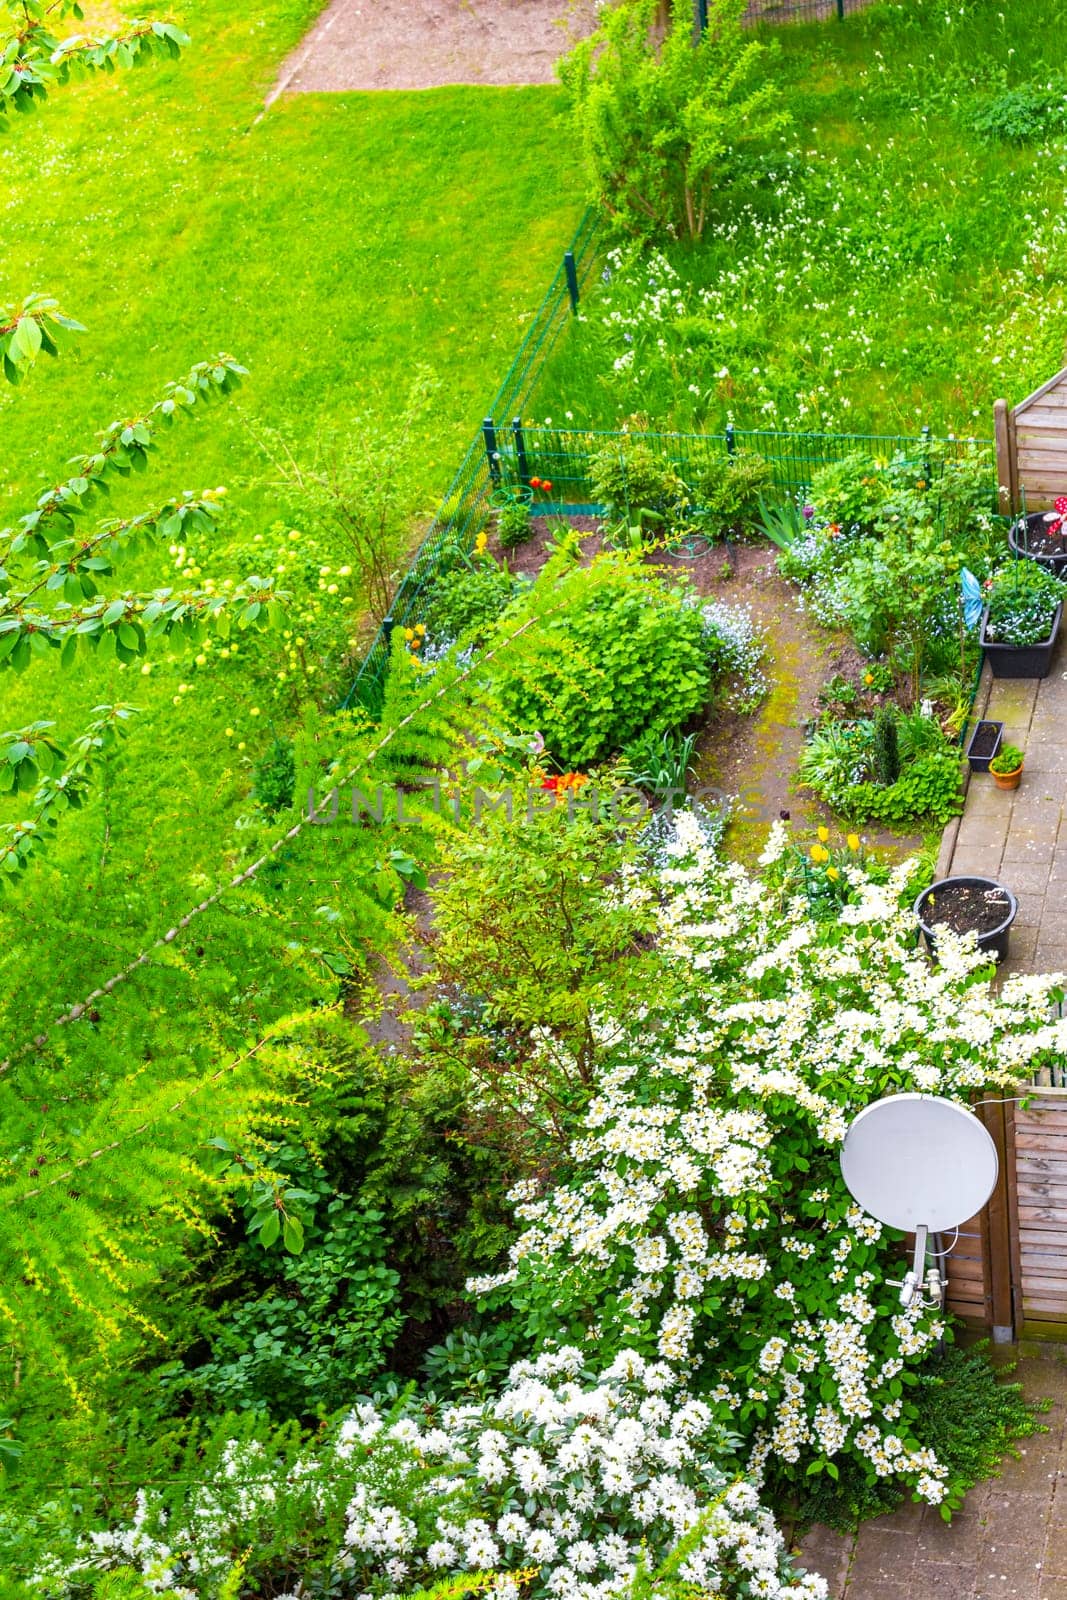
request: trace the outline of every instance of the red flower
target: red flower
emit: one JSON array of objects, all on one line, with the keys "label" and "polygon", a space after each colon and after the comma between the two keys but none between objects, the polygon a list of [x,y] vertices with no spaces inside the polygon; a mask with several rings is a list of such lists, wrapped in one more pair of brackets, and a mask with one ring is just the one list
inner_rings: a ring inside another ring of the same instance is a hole
[{"label": "red flower", "polygon": [[552,487],[552,482],[549,480],[541,480],[540,487],[546,492],[551,491]]},{"label": "red flower", "polygon": [[1054,505],[1054,509],[1062,517],[1067,515],[1067,496],[1061,496],[1056,498]]},{"label": "red flower", "polygon": [[530,480],[530,486],[535,489],[542,487],[542,480],[537,477],[532,477]]}]

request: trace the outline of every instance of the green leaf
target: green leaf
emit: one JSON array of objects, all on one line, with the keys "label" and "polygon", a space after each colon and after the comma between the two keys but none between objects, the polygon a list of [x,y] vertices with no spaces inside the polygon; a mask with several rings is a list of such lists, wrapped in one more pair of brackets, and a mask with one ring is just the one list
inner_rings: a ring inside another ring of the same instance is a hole
[{"label": "green leaf", "polygon": [[261,1244],[266,1248],[270,1248],[277,1240],[281,1231],[281,1225],[280,1214],[277,1209],[272,1209],[262,1224],[259,1235]]},{"label": "green leaf", "polygon": [[283,1242],[285,1250],[292,1255],[300,1255],[304,1248],[304,1234],[301,1222],[295,1215],[287,1215],[285,1220],[283,1234]]}]

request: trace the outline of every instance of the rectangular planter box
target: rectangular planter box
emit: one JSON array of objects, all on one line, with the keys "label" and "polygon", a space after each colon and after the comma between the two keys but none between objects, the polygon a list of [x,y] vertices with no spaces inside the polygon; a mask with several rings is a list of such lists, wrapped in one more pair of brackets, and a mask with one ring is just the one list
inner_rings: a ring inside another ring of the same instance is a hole
[{"label": "rectangular planter box", "polygon": [[[971,772],[987,772],[993,759],[999,751],[1001,745],[1004,726],[1004,722],[984,720],[977,724],[967,750],[967,757]],[[976,755],[972,753],[974,744],[982,731],[991,728],[996,729],[996,735],[992,746],[985,755]]]},{"label": "rectangular planter box", "polygon": [[1056,610],[1050,634],[1046,640],[1032,646],[1020,647],[987,640],[986,627],[988,608],[982,613],[980,641],[994,678],[1029,679],[1043,678],[1049,674],[1059,631],[1063,607],[1062,601]]}]

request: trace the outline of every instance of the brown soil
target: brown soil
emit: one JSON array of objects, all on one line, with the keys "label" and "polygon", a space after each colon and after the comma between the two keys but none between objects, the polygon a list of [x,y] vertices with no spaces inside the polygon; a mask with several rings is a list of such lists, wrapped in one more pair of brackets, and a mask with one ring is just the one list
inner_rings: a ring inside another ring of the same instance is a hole
[{"label": "brown soil", "polygon": [[975,758],[983,759],[992,756],[999,741],[1001,730],[1000,724],[983,721],[977,727],[968,748],[968,753]]},{"label": "brown soil", "polygon": [[940,889],[925,901],[921,914],[923,922],[930,928],[946,926],[958,935],[976,930],[980,935],[990,933],[1001,926],[1008,912],[1010,902],[1006,893],[1002,888],[957,883]]},{"label": "brown soil", "polygon": [[1067,558],[1067,525],[1045,522],[1043,513],[1032,513],[1025,520],[1025,524],[1016,524],[1012,531],[1016,548],[1031,556]]},{"label": "brown soil", "polygon": [[555,62],[566,52],[572,39],[590,32],[596,13],[589,0],[577,0],[573,7],[565,0],[334,0],[284,64],[267,102],[268,106],[281,92],[422,89],[461,84],[507,86],[555,82]]}]

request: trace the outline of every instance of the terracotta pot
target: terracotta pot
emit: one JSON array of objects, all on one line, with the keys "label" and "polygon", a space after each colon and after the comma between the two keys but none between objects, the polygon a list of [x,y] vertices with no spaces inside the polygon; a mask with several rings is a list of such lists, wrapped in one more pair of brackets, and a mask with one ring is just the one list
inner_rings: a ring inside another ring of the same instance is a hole
[{"label": "terracotta pot", "polygon": [[1016,770],[1006,774],[990,770],[990,774],[993,778],[996,786],[1003,790],[1015,790],[1019,785],[1023,769],[1023,763]]}]

